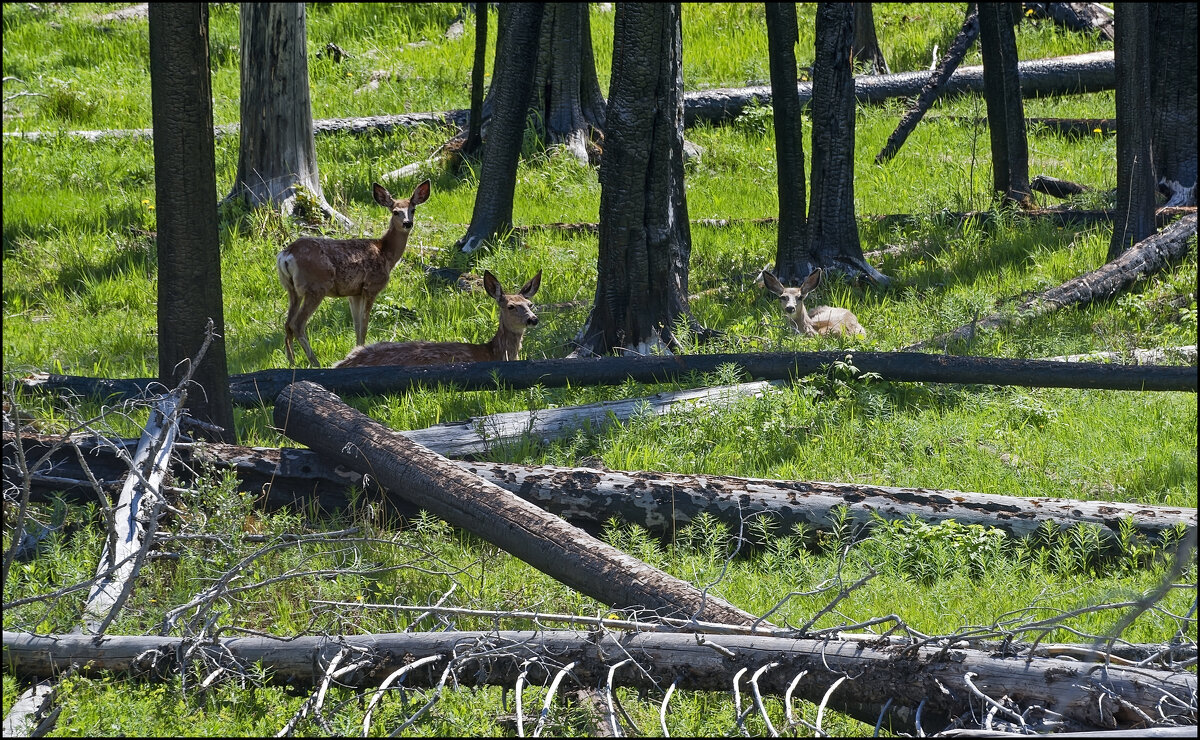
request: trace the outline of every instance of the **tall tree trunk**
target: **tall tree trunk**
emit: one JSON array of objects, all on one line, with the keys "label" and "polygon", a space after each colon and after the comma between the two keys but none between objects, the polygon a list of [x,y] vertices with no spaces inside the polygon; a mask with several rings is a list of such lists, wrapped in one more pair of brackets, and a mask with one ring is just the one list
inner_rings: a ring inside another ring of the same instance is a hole
[{"label": "tall tree trunk", "polygon": [[1107,257],[1110,262],[1138,242],[1155,232],[1155,204],[1156,188],[1151,136],[1151,78],[1162,70],[1151,70],[1150,3],[1116,3],[1114,54],[1116,67],[1117,163],[1116,217]]},{"label": "tall tree trunk", "polygon": [[592,134],[599,136],[603,128],[605,103],[600,88],[593,55],[588,3],[546,3],[540,37],[531,106],[543,125],[539,133],[548,145],[563,145],[581,164],[588,165],[590,155],[598,156],[598,151],[591,141]]},{"label": "tall tree trunk", "polygon": [[149,11],[149,39],[157,212],[158,320],[159,380],[170,389],[176,386],[188,369],[187,363],[203,344],[210,317],[217,333],[193,377],[203,391],[188,393],[188,415],[214,426],[197,430],[202,437],[231,443],[236,440],[226,357],[218,225],[211,85],[208,52],[208,12],[206,4],[153,3]]},{"label": "tall tree trunk", "polygon": [[813,68],[811,197],[807,224],[809,244],[807,259],[794,269],[799,277],[804,277],[817,268],[835,267],[853,275],[863,274],[878,284],[887,284],[888,279],[865,262],[855,218],[854,187],[855,88],[850,59],[853,36],[853,12],[851,3],[818,3],[816,19],[816,48]]},{"label": "tall tree trunk", "polygon": [[1152,154],[1157,185],[1168,197],[1166,206],[1195,206],[1197,202],[1195,187],[1197,180],[1197,111],[1198,59],[1196,48],[1198,29],[1198,9],[1196,3],[1152,3],[1149,7],[1152,40],[1150,51],[1151,137],[1153,144]]},{"label": "tall tree trunk", "polygon": [[1024,119],[1012,9],[1012,3],[988,2],[978,4],[980,30],[979,34],[983,63],[985,95],[992,153],[994,189],[1007,201],[1014,202],[1024,207],[1033,207],[1033,202],[1029,182],[1028,149],[1024,126]]},{"label": "tall tree trunk", "polygon": [[800,269],[808,253],[806,214],[806,184],[801,109],[796,83],[797,73],[795,51],[798,35],[795,3],[767,2],[766,15],[777,165],[777,182],[779,206],[775,275],[784,283],[795,284],[804,277]]},{"label": "tall tree trunk", "polygon": [[484,86],[484,68],[486,61],[488,7],[486,3],[475,3],[476,22],[474,58],[472,71],[471,102],[467,134],[462,151],[468,155],[474,154],[482,144],[482,121]]},{"label": "tall tree trunk", "polygon": [[516,174],[531,92],[538,39],[543,17],[543,6],[538,3],[502,3],[499,12],[497,47],[493,71],[493,82],[489,92],[491,112],[487,126],[480,180],[471,221],[467,233],[454,245],[466,253],[473,252],[489,240],[511,228]]},{"label": "tall tree trunk", "polygon": [[675,326],[682,318],[696,332],[705,333],[688,309],[688,273],[691,245],[683,171],[683,104],[681,10],[679,3],[629,3],[617,4],[612,81],[607,112],[606,148],[599,175],[601,186],[597,293],[591,314],[578,340],[580,354],[605,354],[616,351],[644,354],[676,348]]},{"label": "tall tree trunk", "polygon": [[305,8],[303,3],[247,3],[240,6],[241,77],[240,90],[240,144],[238,170],[229,198],[244,198],[252,208],[270,204],[278,206],[284,214],[311,220],[333,219],[349,228],[350,221],[332,209],[325,200],[320,182],[315,151],[307,61]]},{"label": "tall tree trunk", "polygon": [[891,74],[884,55],[879,45],[873,15],[872,2],[853,2],[854,28],[853,55],[853,62],[866,62],[870,65],[872,74]]}]

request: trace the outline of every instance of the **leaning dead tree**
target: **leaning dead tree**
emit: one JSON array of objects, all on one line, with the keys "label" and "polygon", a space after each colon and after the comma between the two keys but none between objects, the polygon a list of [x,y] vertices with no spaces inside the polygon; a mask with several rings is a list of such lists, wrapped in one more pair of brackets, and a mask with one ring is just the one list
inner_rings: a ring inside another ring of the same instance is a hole
[{"label": "leaning dead tree", "polygon": [[979,34],[978,12],[974,3],[969,3],[966,17],[960,30],[942,58],[933,73],[886,142],[883,148],[875,157],[876,164],[881,164],[891,159],[896,154],[927,111],[937,99],[945,83],[952,75]]},{"label": "leaning dead tree", "polygon": [[[1022,657],[958,647],[876,644],[854,641],[730,634],[700,638],[695,633],[546,631],[437,632],[273,638],[253,637],[223,638],[195,648],[216,664],[263,665],[272,681],[319,686],[342,659],[356,668],[337,675],[341,686],[375,686],[407,665],[405,686],[444,687],[449,673],[458,685],[520,686],[519,680],[544,685],[569,674],[572,685],[607,687],[610,698],[614,684],[647,690],[739,691],[756,697],[752,706],[770,723],[761,695],[784,697],[787,720],[792,718],[791,699],[795,695],[895,732],[931,733],[957,726],[980,727],[994,720],[1030,731],[1130,730],[1151,724],[1195,725],[1198,683],[1193,673],[1057,658]],[[182,640],[157,636],[106,637],[100,644],[85,636],[22,634],[5,630],[3,637],[7,660],[19,676],[46,676],[78,663],[86,676],[105,671],[167,673],[173,668]]]},{"label": "leaning dead tree", "polygon": [[1178,261],[1189,251],[1197,233],[1197,216],[1191,213],[1171,226],[1145,239],[1098,269],[1041,292],[1021,302],[1015,309],[1015,315],[994,313],[936,337],[908,346],[905,350],[916,350],[933,347],[946,347],[952,342],[968,340],[981,330],[989,330],[1012,323],[1015,319],[1025,321],[1066,307],[1086,304],[1093,301],[1111,298],[1127,290],[1139,278],[1153,274]]}]

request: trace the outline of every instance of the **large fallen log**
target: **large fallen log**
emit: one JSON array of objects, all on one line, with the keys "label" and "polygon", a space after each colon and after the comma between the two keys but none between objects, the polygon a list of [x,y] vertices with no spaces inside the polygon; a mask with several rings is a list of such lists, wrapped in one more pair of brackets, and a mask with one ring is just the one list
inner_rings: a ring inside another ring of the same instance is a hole
[{"label": "large fallen log", "polygon": [[[850,354],[859,371],[877,373],[882,380],[1036,387],[1061,387],[1114,390],[1197,391],[1196,372],[1187,368],[1158,366],[1125,366],[1095,363],[1056,363],[1047,361],[967,356],[934,355],[917,352],[867,352],[842,350],[832,351],[781,353],[742,353],[633,357],[610,357],[462,363],[436,366],[299,369],[272,369],[230,376],[233,402],[245,406],[270,405],[279,391],[295,380],[315,382],[341,395],[354,396],[404,392],[413,387],[451,387],[461,390],[485,390],[592,385],[620,385],[630,380],[643,383],[671,382],[695,373],[712,373],[729,364],[738,365],[751,379],[792,380],[825,371],[835,362],[844,362]],[[53,392],[115,400],[142,397],[154,379],[109,380],[37,372],[21,380],[24,391]]]},{"label": "large fallen log", "polygon": [[[834,507],[845,507],[854,522],[869,525],[875,516],[896,521],[912,515],[931,523],[949,520],[998,528],[1017,538],[1031,535],[1046,521],[1064,530],[1082,522],[1099,525],[1102,536],[1111,542],[1119,533],[1122,520],[1129,520],[1138,534],[1153,542],[1175,525],[1197,526],[1195,509],[1126,503],[812,481],[793,481],[725,476],[458,461],[454,464],[588,531],[598,531],[610,518],[644,527],[656,535],[669,537],[704,511],[737,531],[743,519],[765,514],[776,520],[784,532],[801,523],[818,530],[829,529]],[[180,486],[192,483],[191,470],[201,465],[237,474],[240,490],[261,494],[260,505],[270,509],[289,507],[305,510],[314,502],[327,512],[349,507],[351,487],[363,492],[367,500],[387,502],[400,516],[412,516],[417,508],[380,487],[374,475],[365,477],[306,448],[254,448],[223,444],[206,444],[180,447],[173,471]],[[48,501],[53,494],[64,492],[70,500],[85,500],[92,495],[90,481],[70,447],[64,445],[32,473],[33,501]],[[85,436],[74,440],[100,486],[114,486],[124,467],[113,452],[114,446],[130,447],[136,440],[99,441]],[[58,442],[56,438],[27,435],[21,437],[30,466]],[[6,481],[13,470],[7,461],[16,437],[5,431]]]},{"label": "large fallen log", "polygon": [[[1022,95],[1026,97],[1066,95],[1115,89],[1115,69],[1112,50],[1091,53],[1019,62]],[[684,126],[692,126],[698,123],[723,124],[734,120],[750,105],[771,105],[771,86],[753,86],[741,88],[718,88],[684,93]],[[469,111],[464,108],[441,112],[428,112],[372,117],[325,119],[314,120],[314,134],[385,132],[417,126],[444,125],[465,128]],[[883,75],[864,75],[855,77],[856,97],[860,103],[879,104],[896,97],[915,97],[933,74],[930,70]],[[55,132],[29,131],[4,132],[3,137],[36,140],[65,134],[90,141],[134,137],[149,139],[153,134],[152,129],[107,130]],[[982,66],[958,68],[942,87],[938,96],[945,98],[983,91]],[[797,85],[802,107],[811,100],[811,82],[799,81]],[[238,124],[225,124],[213,127],[216,138],[238,133]]]},{"label": "large fallen log", "polygon": [[457,468],[452,462],[348,406],[330,392],[312,383],[298,382],[286,387],[275,403],[274,423],[285,435],[358,472],[376,478],[381,485],[415,505],[495,545],[580,592],[616,608],[638,607],[666,616],[739,624],[751,623],[756,618],[718,598],[633,558],[499,487]]},{"label": "large fallen log", "polygon": [[1188,252],[1197,232],[1197,216],[1193,213],[1136,244],[1116,258],[1097,269],[1052,288],[1043,291],[1021,302],[1015,309],[1015,315],[1004,313],[994,313],[935,337],[907,346],[906,350],[947,347],[950,343],[973,338],[978,331],[986,331],[1010,324],[1015,320],[1026,321],[1069,306],[1085,305],[1094,301],[1111,298],[1127,290],[1140,278],[1151,275],[1182,259]]},{"label": "large fallen log", "polygon": [[[442,659],[407,673],[406,686],[436,687],[449,661],[458,685],[514,685],[523,669],[529,682],[546,686],[562,665],[573,664],[571,678],[586,686],[605,685],[610,667],[630,657],[638,664],[617,672],[616,685],[660,691],[674,682],[679,690],[730,691],[740,671],[755,677],[758,691],[777,696],[793,693],[817,702],[829,691],[828,706],[874,726],[884,701],[888,703],[883,725],[899,732],[916,732],[918,708],[925,734],[947,728],[955,718],[972,727],[983,723],[979,694],[1002,700],[1034,730],[1129,729],[1142,726],[1144,716],[1163,717],[1180,724],[1196,724],[1197,680],[1195,674],[1050,658],[1007,657],[970,649],[876,645],[862,642],[740,635],[711,636],[700,643],[696,635],[664,632],[499,631],[449,632],[291,637],[285,640],[260,637],[221,638],[214,644],[188,646],[218,665],[262,665],[272,683],[319,684],[333,657],[347,647],[375,659],[366,668],[339,676],[339,683],[354,687],[373,686],[404,665],[434,655]],[[180,639],[157,636],[106,637],[99,641],[76,635],[36,635],[6,631],[2,634],[7,668],[20,677],[49,677],[77,663],[86,676],[110,670],[152,677],[171,674],[182,648]]]},{"label": "large fallen log", "polygon": [[1027,2],[1022,5],[1036,18],[1048,18],[1058,25],[1075,32],[1096,32],[1105,40],[1111,42],[1115,40],[1115,28],[1113,12],[1097,3],[1081,2]]}]

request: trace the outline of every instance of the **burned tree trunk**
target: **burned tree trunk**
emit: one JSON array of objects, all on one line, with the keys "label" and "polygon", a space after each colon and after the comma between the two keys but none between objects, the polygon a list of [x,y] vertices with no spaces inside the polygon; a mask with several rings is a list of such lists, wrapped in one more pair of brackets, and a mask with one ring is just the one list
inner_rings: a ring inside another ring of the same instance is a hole
[{"label": "burned tree trunk", "polygon": [[1107,254],[1108,261],[1116,260],[1126,250],[1155,233],[1154,217],[1156,189],[1151,134],[1151,78],[1160,71],[1151,69],[1150,3],[1120,2],[1115,7],[1120,20],[1114,47],[1117,77],[1116,98],[1117,131],[1116,136],[1116,166],[1117,172],[1116,209],[1117,215]]},{"label": "burned tree trunk", "polygon": [[1196,3],[1150,3],[1149,7],[1151,36],[1150,60],[1150,119],[1153,164],[1157,187],[1167,196],[1166,206],[1195,206],[1198,162],[1197,130],[1198,64],[1196,42],[1200,12]]},{"label": "burned tree trunk", "polygon": [[853,2],[854,39],[853,44],[853,62],[864,62],[870,66],[872,73],[878,75],[891,73],[877,38],[872,6],[871,2]]},{"label": "burned tree trunk", "polygon": [[600,153],[593,140],[601,138],[604,125],[605,101],[601,92],[594,62],[588,3],[555,2],[546,4],[539,42],[531,105],[543,125],[540,133],[548,145],[561,145],[581,164],[586,165]]},{"label": "burned tree trunk", "polygon": [[801,273],[802,265],[808,254],[806,207],[806,185],[801,108],[796,86],[797,68],[795,54],[798,32],[795,3],[767,2],[766,17],[776,152],[779,211],[775,265],[775,275],[788,284],[797,284],[806,275]]},{"label": "burned tree trunk", "polygon": [[[307,60],[305,7],[303,3],[246,3],[241,8],[241,120],[238,170],[229,198],[243,198],[252,208],[271,203],[288,215],[298,212],[310,220],[334,219],[344,226],[350,226],[349,220],[332,209],[324,199],[316,158]],[[319,213],[304,211],[314,207]]]},{"label": "burned tree trunk", "polygon": [[444,458],[342,403],[336,396],[314,384],[300,382],[286,387],[275,403],[275,422],[284,433],[327,457],[378,479],[382,485],[423,509],[494,544],[572,588],[616,608],[639,608],[665,616],[742,624],[754,622],[754,616],[617,550],[500,488],[463,471]]},{"label": "burned tree trunk", "polygon": [[991,144],[994,189],[1005,200],[1027,208],[1033,205],[1029,182],[1028,147],[1024,126],[1024,115],[1014,27],[1016,20],[1012,15],[1012,3],[996,2],[979,3],[980,44],[983,59],[985,94]]},{"label": "burned tree trunk", "polygon": [[477,4],[475,8],[475,45],[472,72],[471,93],[471,103],[465,140],[462,147],[463,155],[474,155],[482,144],[482,123],[484,88],[484,69],[486,61],[488,8],[486,4]]}]

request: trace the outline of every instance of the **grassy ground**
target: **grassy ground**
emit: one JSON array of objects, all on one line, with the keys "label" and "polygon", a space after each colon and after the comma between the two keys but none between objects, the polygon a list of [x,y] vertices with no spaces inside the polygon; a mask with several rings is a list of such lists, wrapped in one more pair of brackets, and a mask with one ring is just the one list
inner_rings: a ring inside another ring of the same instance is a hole
[{"label": "grassy ground", "polygon": [[[646,419],[539,447],[497,451],[497,457],[519,462],[838,481],[1196,507],[1196,395],[865,382],[835,375],[801,382],[726,410]],[[1110,228],[1059,229],[1007,215],[986,226],[945,227],[932,214],[991,207],[988,130],[948,118],[924,121],[891,164],[872,163],[902,109],[892,104],[858,110],[855,205],[860,214],[910,212],[932,215],[917,227],[861,230],[866,251],[899,244],[913,249],[874,263],[895,281],[889,292],[833,283],[820,291],[821,302],[854,309],[870,337],[851,341],[794,337],[753,278],[774,260],[775,234],[769,226],[694,227],[691,283],[695,315],[727,336],[690,352],[850,348],[892,351],[1103,264]],[[6,140],[3,152],[3,351],[5,380],[35,370],[116,378],[156,374],[154,172],[151,142],[112,140],[91,144],[63,136],[35,142]],[[217,624],[283,634],[405,629],[410,617],[315,607],[312,599],[425,604],[455,585],[454,605],[596,614],[604,609],[486,544],[429,519],[397,525],[365,505],[329,518],[306,513],[263,515],[230,486],[215,480],[189,500],[179,531],[231,536],[229,547],[181,543],[179,560],[154,564],[114,633],[152,632],[165,611],[257,547],[236,535],[330,530],[349,525],[386,542],[329,543],[264,559],[251,580],[292,572],[292,578],[230,597]],[[1129,598],[1158,583],[1164,564],[1134,544],[1105,555],[1085,530],[1033,549],[970,529],[882,528],[851,548],[842,575],[851,582],[873,565],[882,573],[817,624],[818,628],[895,612],[923,633],[949,633],[1028,605],[1064,610]],[[448,250],[465,231],[477,186],[476,171],[431,170],[411,180],[386,183],[398,195],[431,175],[434,195],[419,211],[410,250],[376,305],[369,340],[421,338],[484,341],[496,326],[491,301],[426,280],[416,263],[491,270],[511,287],[543,268],[538,327],[526,335],[525,357],[562,357],[584,321],[595,290],[596,238],[537,230],[468,264]],[[38,92],[6,103],[3,131],[150,127],[146,21],[95,23],[93,16],[121,5],[4,5],[4,57],[5,93]],[[309,5],[309,49],[336,43],[352,55],[340,65],[309,56],[315,118],[467,108],[473,31],[451,42],[442,36],[460,5]],[[62,734],[261,734],[278,731],[302,699],[275,688],[248,693],[231,684],[199,696],[164,686],[77,679],[65,691]],[[970,354],[1030,357],[1196,343],[1196,249],[1184,262],[1117,299],[978,337]],[[281,337],[285,297],[274,274],[274,253],[301,232],[273,215],[224,212],[221,246],[230,372],[286,366]],[[774,217],[777,206],[771,111],[757,108],[731,126],[691,128],[686,135],[705,151],[685,172],[691,218]],[[768,83],[765,28],[761,4],[685,4],[684,77],[687,89]],[[451,132],[430,127],[386,135],[321,137],[316,148],[325,196],[369,234],[382,229],[386,214],[371,200],[370,182],[435,150]],[[838,538],[764,531],[734,559],[714,591],[744,609],[763,614],[784,594],[838,576]],[[411,429],[474,415],[642,395],[660,388],[629,383],[622,386],[485,393],[438,389],[354,401],[354,405],[395,429]],[[518,170],[514,218],[518,225],[597,220],[597,172],[530,144]],[[605,536],[621,548],[698,585],[717,581],[734,535],[702,521],[667,543],[614,523]],[[75,510],[47,556],[15,566],[3,599],[44,592],[91,576],[101,545],[96,511]],[[880,39],[894,71],[928,68],[933,44],[944,50],[961,22],[961,5],[876,5]],[[1116,183],[1113,137],[1072,138],[1030,131],[1031,172],[1075,180],[1104,193]],[[513,729],[498,722],[500,691],[450,692],[414,731],[420,734],[493,734]],[[217,3],[210,12],[216,123],[237,122],[237,6]],[[723,734],[734,728],[728,697],[693,695],[673,699],[672,733]],[[344,355],[354,343],[347,302],[330,299],[309,324],[315,350],[326,363]],[[1017,31],[1022,59],[1104,49],[1096,38],[1026,22]],[[76,625],[80,601],[5,609],[4,627],[64,632]],[[1027,115],[1113,117],[1113,95],[1101,94],[1026,101]],[[99,409],[24,396],[40,427],[55,430]],[[247,444],[288,444],[271,429],[270,409],[238,409],[239,433]],[[611,53],[612,14],[592,6],[598,73],[606,90]],[[1165,641],[1180,625],[1158,611],[1138,619],[1126,639]],[[218,193],[232,187],[238,142],[228,137],[217,144]],[[801,624],[831,597],[825,594],[790,600],[775,621]],[[622,697],[643,731],[657,732],[657,697]],[[349,733],[360,720],[349,692],[339,691],[333,729]],[[811,63],[813,5],[802,4],[798,62]],[[968,98],[940,103],[933,114],[983,116],[983,101]],[[1100,633],[1118,618],[1104,612],[1077,618],[1071,627]],[[391,702],[375,727],[391,727],[420,706]],[[106,423],[123,436],[137,435],[138,412]],[[563,712],[554,733],[583,734],[578,717]],[[858,735],[870,729],[839,717],[831,732]],[[5,711],[21,688],[7,671],[3,679]],[[1176,591],[1167,607],[1186,613],[1192,595]],[[378,69],[393,73],[375,90],[360,91]],[[299,570],[338,568],[337,578],[302,577]],[[490,628],[492,623],[459,618],[456,628]],[[1102,207],[1103,195],[1079,203]]]}]

